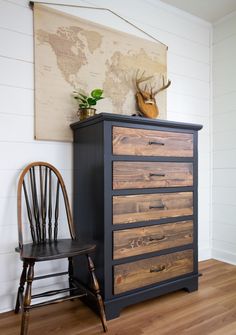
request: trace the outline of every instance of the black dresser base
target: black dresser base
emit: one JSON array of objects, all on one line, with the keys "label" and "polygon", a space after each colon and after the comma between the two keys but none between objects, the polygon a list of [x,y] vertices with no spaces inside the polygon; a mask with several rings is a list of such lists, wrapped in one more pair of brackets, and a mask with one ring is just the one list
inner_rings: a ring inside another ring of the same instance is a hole
[{"label": "black dresser base", "polygon": [[181,279],[176,280],[171,282],[147,289],[142,289],[142,292],[130,293],[131,294],[126,293],[126,295],[121,297],[113,298],[112,300],[104,301],[105,307],[105,311],[107,320],[110,320],[119,317],[122,309],[130,305],[136,304],[136,303],[160,296],[169,293],[179,290],[183,289],[189,292],[192,292],[198,290],[198,279],[199,275],[194,275],[187,278]]},{"label": "black dresser base", "polygon": [[[141,289],[143,290],[138,292],[127,294],[123,296],[118,297],[111,300],[104,301],[106,317],[108,321],[119,317],[121,312],[124,308],[137,303],[164,295],[170,293],[180,290],[185,290],[190,293],[198,290],[198,282],[199,274],[193,275],[186,278],[180,279],[154,287],[146,289]],[[98,315],[98,310],[95,302],[93,297],[88,294],[87,296],[80,299],[93,310]]]}]

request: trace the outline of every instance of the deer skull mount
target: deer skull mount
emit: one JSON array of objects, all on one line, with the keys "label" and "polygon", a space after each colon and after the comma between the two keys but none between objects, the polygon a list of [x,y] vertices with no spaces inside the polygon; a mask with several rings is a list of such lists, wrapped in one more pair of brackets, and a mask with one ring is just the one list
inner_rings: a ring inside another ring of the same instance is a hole
[{"label": "deer skull mount", "polygon": [[154,77],[152,76],[145,77],[145,70],[139,77],[139,70],[137,70],[135,82],[137,91],[136,96],[137,102],[141,115],[150,118],[156,118],[159,114],[159,110],[156,102],[155,97],[157,94],[170,86],[171,82],[169,79],[165,85],[165,79],[163,75],[162,76],[163,85],[158,89],[154,90],[155,87],[151,85],[151,82],[148,86],[147,82],[143,90],[140,86],[141,83],[146,82],[152,79]]}]

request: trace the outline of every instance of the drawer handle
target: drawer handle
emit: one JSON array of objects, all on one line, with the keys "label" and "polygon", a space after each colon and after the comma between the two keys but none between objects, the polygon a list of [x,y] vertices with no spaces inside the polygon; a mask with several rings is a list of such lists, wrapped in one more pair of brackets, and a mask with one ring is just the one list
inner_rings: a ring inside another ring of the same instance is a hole
[{"label": "drawer handle", "polygon": [[162,142],[150,141],[147,143],[150,145],[159,145],[163,146],[165,143]]},{"label": "drawer handle", "polygon": [[165,174],[155,173],[149,173],[150,178],[151,177],[154,176],[161,177],[165,177]]},{"label": "drawer handle", "polygon": [[165,270],[166,269],[165,265],[163,265],[161,266],[156,268],[152,267],[150,269],[150,273],[157,272],[161,272]]},{"label": "drawer handle", "polygon": [[160,241],[165,239],[166,238],[164,234],[163,236],[159,237],[151,237],[150,236],[149,241]]},{"label": "drawer handle", "polygon": [[159,206],[149,206],[149,209],[164,209],[165,207],[165,205],[163,204]]}]

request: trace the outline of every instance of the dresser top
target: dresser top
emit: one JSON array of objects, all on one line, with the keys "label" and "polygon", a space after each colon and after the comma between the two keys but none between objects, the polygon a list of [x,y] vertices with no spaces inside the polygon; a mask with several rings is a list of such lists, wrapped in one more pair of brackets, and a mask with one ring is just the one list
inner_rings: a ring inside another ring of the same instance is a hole
[{"label": "dresser top", "polygon": [[124,115],[119,114],[105,113],[101,113],[82,121],[79,121],[70,125],[70,127],[74,130],[85,127],[99,122],[106,121],[120,122],[136,124],[144,125],[159,126],[161,127],[176,128],[195,130],[197,131],[201,129],[202,129],[203,126],[199,124],[186,123],[180,122],[171,121],[156,119],[152,119],[144,117]]}]

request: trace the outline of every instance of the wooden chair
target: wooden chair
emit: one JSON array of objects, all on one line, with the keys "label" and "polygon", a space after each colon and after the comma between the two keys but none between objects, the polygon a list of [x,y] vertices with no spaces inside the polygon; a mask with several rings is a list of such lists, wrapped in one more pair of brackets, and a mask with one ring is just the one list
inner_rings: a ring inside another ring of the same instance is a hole
[{"label": "wooden chair", "polygon": [[[100,294],[98,282],[95,275],[94,263],[89,255],[95,251],[96,245],[91,243],[84,243],[75,237],[75,232],[66,189],[61,175],[57,169],[48,163],[42,162],[35,162],[28,165],[21,174],[18,185],[17,198],[19,242],[19,247],[15,250],[20,253],[20,257],[23,262],[23,267],[16,302],[15,313],[18,313],[21,307],[22,312],[21,335],[26,335],[28,331],[29,312],[31,308],[42,306],[61,301],[82,297],[89,294],[96,298],[98,308],[103,327],[104,332],[107,332],[106,320],[104,310],[103,301]],[[31,294],[33,281],[63,275],[68,275],[68,288],[49,291],[33,295]],[[54,273],[42,276],[34,277],[34,265],[38,262],[53,260],[63,258],[68,258],[68,271],[59,273]],[[87,258],[88,270],[91,276],[91,290],[77,282],[73,275],[73,256],[83,255]],[[71,238],[65,239],[58,238],[59,230],[59,207],[63,202]],[[36,303],[31,305],[31,300],[37,298],[48,297],[67,292],[66,296],[56,298],[52,300]],[[27,226],[29,233],[31,243],[23,243],[23,237],[27,233],[22,229]],[[26,205],[26,211],[25,219],[29,224],[23,226],[23,205]],[[24,295],[24,288],[26,282],[26,289]],[[24,194],[25,201],[22,200]]]}]

